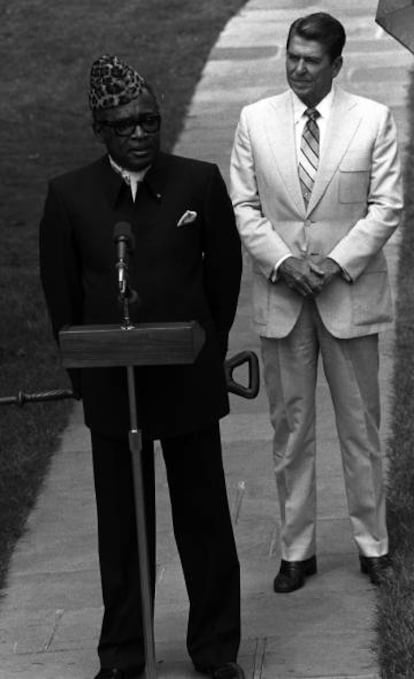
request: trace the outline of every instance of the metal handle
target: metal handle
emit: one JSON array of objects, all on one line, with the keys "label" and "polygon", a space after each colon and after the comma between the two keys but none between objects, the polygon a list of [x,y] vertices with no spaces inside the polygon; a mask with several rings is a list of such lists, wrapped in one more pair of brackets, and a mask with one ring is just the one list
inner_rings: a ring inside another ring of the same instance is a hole
[{"label": "metal handle", "polygon": [[[260,385],[260,379],[259,364],[257,356],[253,351],[246,350],[238,353],[226,360],[224,365],[227,387],[228,391],[247,399],[252,399],[256,397],[259,391]],[[0,397],[0,406],[14,404],[22,407],[26,403],[61,400],[72,398],[76,398],[74,392],[68,388],[63,390],[52,390],[44,392],[32,393],[26,393],[21,391],[15,396]],[[244,363],[248,363],[248,384],[247,387],[233,379],[233,371]]]},{"label": "metal handle", "polygon": [[20,390],[16,396],[0,397],[0,405],[4,405],[15,404],[21,406],[28,402],[33,402],[50,401],[67,399],[74,397],[73,391],[68,389],[64,390],[54,390],[37,393],[25,393]]},{"label": "metal handle", "polygon": [[[260,386],[260,379],[259,362],[256,354],[252,351],[247,350],[238,353],[226,360],[224,365],[226,378],[227,388],[228,391],[247,399],[253,399],[258,395]],[[245,386],[233,379],[233,371],[244,363],[248,363],[248,386]]]}]

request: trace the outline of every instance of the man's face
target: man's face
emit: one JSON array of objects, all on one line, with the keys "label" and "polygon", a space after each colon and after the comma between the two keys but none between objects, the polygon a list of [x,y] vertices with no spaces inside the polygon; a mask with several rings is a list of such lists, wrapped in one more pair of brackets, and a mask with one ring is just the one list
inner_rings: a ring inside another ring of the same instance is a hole
[{"label": "man's face", "polygon": [[286,71],[288,84],[298,97],[309,107],[314,107],[327,95],[331,88],[333,79],[338,75],[342,65],[342,57],[337,57],[332,63],[330,57],[323,45],[316,41],[304,39],[296,35],[292,35],[287,49],[286,58]]},{"label": "man's face", "polygon": [[159,111],[154,97],[148,92],[144,90],[141,94],[127,104],[100,112],[96,118],[94,126],[97,136],[106,146],[108,152],[114,161],[123,168],[132,171],[139,171],[150,165],[154,160],[159,150],[160,144],[160,137],[158,117]]}]

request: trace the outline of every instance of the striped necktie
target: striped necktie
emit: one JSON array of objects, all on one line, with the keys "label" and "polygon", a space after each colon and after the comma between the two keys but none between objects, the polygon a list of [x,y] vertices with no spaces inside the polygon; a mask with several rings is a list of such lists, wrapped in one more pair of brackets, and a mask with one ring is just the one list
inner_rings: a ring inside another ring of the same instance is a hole
[{"label": "striped necktie", "polygon": [[318,166],[319,156],[319,128],[317,123],[317,119],[320,115],[316,109],[312,108],[308,108],[304,111],[308,119],[305,124],[301,139],[298,170],[302,193],[306,206],[308,205],[314,182]]}]

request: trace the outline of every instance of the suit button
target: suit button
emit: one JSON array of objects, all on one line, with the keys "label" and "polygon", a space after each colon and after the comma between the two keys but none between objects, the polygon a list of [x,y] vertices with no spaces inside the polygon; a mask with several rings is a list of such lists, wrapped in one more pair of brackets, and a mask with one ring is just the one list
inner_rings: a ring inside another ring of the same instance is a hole
[{"label": "suit button", "polygon": [[308,219],[306,221],[305,219],[304,226],[308,228],[309,227],[312,225],[312,221]]}]

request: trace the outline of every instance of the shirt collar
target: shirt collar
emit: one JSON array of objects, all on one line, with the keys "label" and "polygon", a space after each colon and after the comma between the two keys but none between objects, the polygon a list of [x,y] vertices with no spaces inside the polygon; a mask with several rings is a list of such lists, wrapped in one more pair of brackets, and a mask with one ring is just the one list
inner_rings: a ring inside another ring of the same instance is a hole
[{"label": "shirt collar", "polygon": [[144,177],[150,166],[147,167],[140,171],[131,171],[121,167],[116,163],[110,155],[108,155],[110,164],[114,171],[121,175],[125,182],[130,186],[132,182],[136,183],[142,181]]},{"label": "shirt collar", "polygon": [[[329,92],[318,104],[315,108],[317,109],[319,113],[321,118],[327,119],[330,113],[332,106],[335,93],[335,89],[333,85]],[[305,110],[308,108],[295,93],[291,90],[293,100],[293,104],[294,118],[295,126],[301,120],[304,115]]]},{"label": "shirt collar", "polygon": [[[151,196],[159,203],[162,199],[167,182],[168,162],[167,164],[168,155],[160,151],[157,155],[152,164],[142,172],[143,176],[142,185],[146,187]],[[106,190],[110,200],[114,206],[118,199],[121,189],[125,187],[132,191],[131,186],[128,187],[120,172],[116,168],[123,170],[110,157],[108,153],[100,159],[103,173],[102,181],[105,182]]]}]

